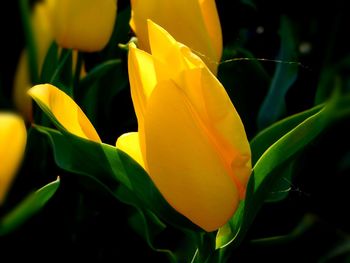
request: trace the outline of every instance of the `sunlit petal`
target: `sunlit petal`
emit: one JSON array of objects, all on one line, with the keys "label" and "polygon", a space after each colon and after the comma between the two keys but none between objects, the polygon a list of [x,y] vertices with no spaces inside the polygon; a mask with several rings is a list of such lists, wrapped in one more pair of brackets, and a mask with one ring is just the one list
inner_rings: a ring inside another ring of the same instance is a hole
[{"label": "sunlit petal", "polygon": [[123,135],[119,137],[116,143],[116,147],[121,150],[128,154],[131,157],[139,164],[144,168],[145,167],[141,151],[139,139],[139,134],[136,132],[132,132],[124,134]]},{"label": "sunlit petal", "polygon": [[97,142],[101,142],[101,141],[96,131],[91,123],[83,112],[80,108],[70,97],[60,90],[54,86],[49,84],[42,84],[32,87],[27,93],[40,105],[42,105],[48,109],[65,129],[71,133],[77,136]]},{"label": "sunlit petal", "polygon": [[231,178],[228,174],[224,162],[209,140],[206,132],[199,123],[199,119],[183,91],[171,81],[163,81],[158,84],[150,98],[145,121],[146,159],[149,174],[163,195],[174,208],[207,231],[212,231],[223,225],[234,212],[239,201],[238,192]]}]

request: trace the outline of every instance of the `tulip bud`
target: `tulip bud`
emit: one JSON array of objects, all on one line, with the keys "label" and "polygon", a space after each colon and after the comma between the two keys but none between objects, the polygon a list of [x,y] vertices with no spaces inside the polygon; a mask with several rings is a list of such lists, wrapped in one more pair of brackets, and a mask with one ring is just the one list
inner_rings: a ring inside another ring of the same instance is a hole
[{"label": "tulip bud", "polygon": [[150,19],[165,29],[178,41],[188,46],[195,53],[200,56],[215,75],[222,55],[222,35],[220,23],[215,2],[214,0],[149,0],[131,0],[132,14],[130,24],[138,39],[139,47],[148,52],[150,51],[147,24],[147,19]]},{"label": "tulip bud", "polygon": [[93,52],[102,50],[108,42],[112,34],[116,17],[117,9],[117,0],[51,0],[51,6],[53,29],[54,37],[59,45],[65,48],[71,48],[81,50],[79,51]]},{"label": "tulip bud", "polygon": [[127,133],[118,138],[117,147],[128,154],[142,165],[164,197],[177,211],[205,230],[212,231],[217,229],[226,223],[236,210],[240,200],[244,198],[247,184],[251,171],[251,154],[248,140],[241,120],[224,88],[201,59],[186,46],[178,42],[163,28],[148,20],[148,37],[151,54],[136,48],[132,43],[129,48],[129,59],[128,64],[132,98],[138,122],[138,132]]}]

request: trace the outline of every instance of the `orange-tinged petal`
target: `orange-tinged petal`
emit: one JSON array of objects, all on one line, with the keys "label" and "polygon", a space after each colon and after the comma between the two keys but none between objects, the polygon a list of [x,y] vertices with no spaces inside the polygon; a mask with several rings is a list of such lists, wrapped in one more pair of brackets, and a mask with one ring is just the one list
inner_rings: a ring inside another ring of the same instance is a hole
[{"label": "orange-tinged petal", "polygon": [[8,113],[0,113],[0,178],[0,206],[4,201],[7,193],[15,176],[20,164],[22,160],[25,149],[27,135],[26,132],[26,128],[23,120],[18,116],[14,114]]},{"label": "orange-tinged petal", "polygon": [[147,147],[146,154],[147,171],[164,197],[176,210],[207,231],[213,231],[225,224],[235,211],[239,201],[238,191],[229,174],[225,163],[208,138],[207,131],[202,128],[201,121],[185,93],[172,81],[159,82],[149,99],[145,123],[145,139]]},{"label": "orange-tinged petal", "polygon": [[101,142],[101,141],[96,131],[91,123],[78,105],[67,95],[56,87],[50,84],[41,84],[33,87],[27,92],[38,104],[43,106],[47,108],[54,116],[61,125],[69,132],[77,136],[90,140],[97,142]]},{"label": "orange-tinged petal", "polygon": [[[206,69],[202,69],[201,80],[201,86],[207,117],[206,122],[211,131],[212,136],[216,141],[221,153],[230,165],[232,170],[232,175],[239,180],[239,181],[245,190],[251,171],[251,154],[249,142],[241,119],[224,88],[220,82]],[[244,197],[244,189],[243,192],[241,190],[241,197]]]},{"label": "orange-tinged petal", "polygon": [[59,45],[65,48],[71,48],[89,52],[99,51],[105,47],[109,40],[113,31],[115,21],[117,12],[117,0],[55,0],[52,4],[52,10],[53,32],[56,40]]},{"label": "orange-tinged petal", "polygon": [[144,168],[145,168],[145,166],[142,155],[140,146],[139,135],[137,132],[131,132],[122,135],[119,137],[116,143],[116,147],[121,150],[128,154],[131,157],[139,164]]},{"label": "orange-tinged petal", "polygon": [[[218,43],[221,43],[221,30],[218,18],[214,14],[216,11],[214,0],[207,0],[213,3],[201,3],[201,0],[179,0],[175,1],[171,0],[150,0],[146,1],[138,0],[131,0],[132,14],[130,24],[138,39],[140,48],[150,52],[150,48],[148,36],[147,19],[150,19],[165,29],[178,41],[186,45],[200,55],[215,75],[221,57],[222,47],[218,47]],[[213,41],[212,36],[216,36],[220,38]]]},{"label": "orange-tinged petal", "polygon": [[184,71],[181,78],[181,88],[192,105],[194,110],[202,121],[203,129],[207,130],[208,136],[222,158],[226,160],[227,167],[239,190],[242,199],[244,196],[245,188],[251,172],[251,155],[250,148],[243,124],[236,110],[223,86],[209,70],[205,68],[198,68],[196,69]]}]

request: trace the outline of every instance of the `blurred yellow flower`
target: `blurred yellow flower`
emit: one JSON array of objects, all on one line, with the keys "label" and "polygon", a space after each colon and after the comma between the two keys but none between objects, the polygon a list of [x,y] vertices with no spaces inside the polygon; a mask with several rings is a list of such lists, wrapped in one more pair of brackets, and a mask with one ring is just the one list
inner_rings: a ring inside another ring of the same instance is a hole
[{"label": "blurred yellow flower", "polygon": [[149,0],[131,0],[132,14],[130,24],[138,39],[138,43],[140,48],[148,52],[150,51],[147,24],[147,19],[150,19],[165,29],[178,41],[190,47],[192,51],[201,57],[214,74],[216,74],[218,65],[222,55],[222,35],[219,17],[217,12],[216,5],[214,0]]},{"label": "blurred yellow flower", "polygon": [[138,121],[138,132],[127,133],[118,138],[117,147],[127,153],[143,166],[167,201],[179,212],[207,231],[213,231],[225,224],[235,211],[240,199],[244,198],[246,187],[251,170],[251,155],[250,148],[242,122],[224,88],[200,58],[196,55],[186,46],[178,42],[166,31],[156,24],[148,20],[148,36],[151,54],[136,48],[132,43],[129,48],[129,76],[133,102]]},{"label": "blurred yellow flower", "polygon": [[[50,22],[49,3],[47,0],[42,2],[37,2],[34,7],[31,17],[32,28],[33,30],[33,35],[35,42],[37,54],[38,69],[40,73],[48,50],[53,40],[52,31]],[[32,120],[32,104],[31,99],[27,96],[26,92],[32,85],[30,78],[29,72],[28,57],[27,50],[24,50],[21,55],[19,61],[16,71],[14,81],[14,87],[13,94],[14,102],[17,108],[22,114],[26,120]]]},{"label": "blurred yellow flower", "polygon": [[10,113],[0,112],[0,177],[0,206],[4,202],[7,193],[16,174],[18,168],[22,160],[25,148],[27,135],[26,132],[26,128],[24,122],[22,118],[14,114]]},{"label": "blurred yellow flower", "polygon": [[51,0],[51,5],[53,34],[57,42],[61,47],[77,49],[81,51],[90,52],[98,51],[104,48],[108,42],[112,34],[117,12],[117,0]]}]

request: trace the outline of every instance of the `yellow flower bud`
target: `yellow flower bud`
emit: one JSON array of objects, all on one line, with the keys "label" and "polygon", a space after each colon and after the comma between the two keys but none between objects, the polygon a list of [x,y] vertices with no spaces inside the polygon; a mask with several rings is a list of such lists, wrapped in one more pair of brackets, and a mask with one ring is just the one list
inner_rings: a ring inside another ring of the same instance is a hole
[{"label": "yellow flower bud", "polygon": [[175,209],[193,222],[207,231],[214,231],[226,223],[236,210],[240,200],[244,198],[247,184],[251,171],[251,155],[249,143],[241,120],[224,88],[201,59],[186,46],[178,42],[166,31],[158,25],[148,20],[148,36],[151,53],[147,53],[130,44],[128,64],[132,98],[138,121],[138,132],[127,133],[118,138],[116,146],[127,153],[142,165],[164,197]]},{"label": "yellow flower bud", "polygon": [[0,206],[4,201],[7,193],[15,176],[22,159],[24,153],[26,142],[26,128],[23,120],[18,116],[14,114],[1,112],[0,115],[0,182]]},{"label": "yellow flower bud", "polygon": [[192,51],[201,57],[214,74],[216,74],[218,65],[222,55],[222,35],[220,23],[215,2],[214,0],[149,0],[131,0],[132,14],[130,25],[137,37],[140,48],[148,52],[150,51],[147,24],[147,19],[150,19],[165,29],[178,41],[190,47]]},{"label": "yellow flower bud", "polygon": [[59,45],[65,48],[70,48],[77,49],[81,51],[92,52],[99,51],[105,47],[109,40],[113,31],[117,10],[117,0],[51,0],[51,6],[53,30],[54,37]]}]

